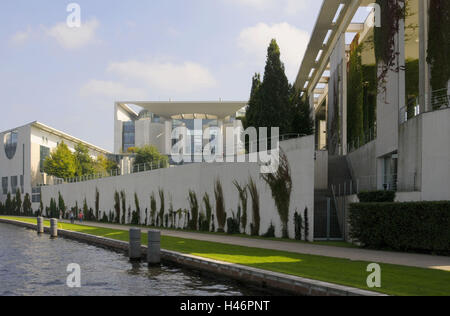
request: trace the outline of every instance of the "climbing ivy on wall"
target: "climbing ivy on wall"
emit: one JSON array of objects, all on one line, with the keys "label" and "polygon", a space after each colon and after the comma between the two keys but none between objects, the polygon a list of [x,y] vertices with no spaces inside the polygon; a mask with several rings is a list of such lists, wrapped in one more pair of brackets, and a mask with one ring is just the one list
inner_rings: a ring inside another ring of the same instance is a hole
[{"label": "climbing ivy on wall", "polygon": [[377,69],[376,65],[362,65],[363,78],[364,94],[364,105],[363,109],[364,125],[364,133],[367,135],[371,129],[375,127],[376,119],[377,97],[378,92]]},{"label": "climbing ivy on wall", "polygon": [[429,22],[428,58],[426,59],[431,66],[431,83],[433,91],[446,88],[450,78],[450,0],[430,0]]},{"label": "climbing ivy on wall", "polygon": [[374,45],[377,64],[382,68],[378,79],[381,89],[386,90],[385,86],[386,76],[389,71],[393,71],[397,72],[400,70],[400,66],[396,63],[397,53],[395,47],[395,36],[399,30],[399,21],[405,18],[406,10],[406,0],[377,0],[376,3],[380,6],[382,14],[381,15],[381,27],[374,28]]},{"label": "climbing ivy on wall", "polygon": [[359,138],[361,139],[363,135],[363,107],[364,101],[363,78],[362,59],[361,55],[362,47],[357,45],[358,40],[358,35],[353,42],[357,44],[352,46],[348,68],[347,102],[348,106],[347,125],[348,140],[353,141]]}]

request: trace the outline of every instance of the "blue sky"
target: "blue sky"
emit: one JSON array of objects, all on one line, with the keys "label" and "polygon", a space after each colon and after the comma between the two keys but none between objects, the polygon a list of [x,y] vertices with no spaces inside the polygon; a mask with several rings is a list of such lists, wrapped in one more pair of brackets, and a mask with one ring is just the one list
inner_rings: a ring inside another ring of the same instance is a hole
[{"label": "blue sky", "polygon": [[37,120],[109,150],[113,148],[113,103],[118,100],[248,100],[252,73],[263,72],[266,49],[272,36],[279,41],[288,76],[293,82],[322,2],[315,0],[140,0],[128,1],[102,0],[74,1],[81,6],[81,29],[69,29],[66,24],[68,13],[65,8],[72,1],[50,0],[5,0],[1,2],[0,21],[0,93],[2,97],[0,130],[5,130]]}]

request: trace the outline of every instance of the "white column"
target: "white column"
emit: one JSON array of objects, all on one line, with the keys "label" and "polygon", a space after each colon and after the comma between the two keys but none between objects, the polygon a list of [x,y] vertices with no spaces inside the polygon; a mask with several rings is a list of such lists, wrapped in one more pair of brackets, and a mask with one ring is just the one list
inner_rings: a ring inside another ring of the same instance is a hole
[{"label": "white column", "polygon": [[420,97],[419,95],[420,112],[423,113],[431,110],[431,100],[430,77],[430,68],[426,60],[427,56],[428,44],[429,18],[428,16],[429,6],[429,0],[418,1],[419,9],[419,91]]}]

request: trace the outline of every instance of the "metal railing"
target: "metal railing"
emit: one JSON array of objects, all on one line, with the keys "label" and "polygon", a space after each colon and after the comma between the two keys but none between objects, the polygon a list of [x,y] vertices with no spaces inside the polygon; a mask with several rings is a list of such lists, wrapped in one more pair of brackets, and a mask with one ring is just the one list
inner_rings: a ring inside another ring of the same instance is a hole
[{"label": "metal railing", "polygon": [[410,99],[407,106],[401,108],[400,111],[399,116],[400,124],[402,124],[415,117],[421,114],[421,112],[419,103],[419,99],[418,97],[414,99]]},{"label": "metal railing", "polygon": [[137,173],[151,171],[155,170],[168,168],[169,164],[166,160],[162,160],[157,162],[152,163],[136,164],[133,165],[131,173]]},{"label": "metal railing", "polygon": [[332,184],[331,187],[334,196],[338,197],[358,194],[362,192],[369,191],[386,190],[400,192],[409,192],[420,191],[420,174],[415,172],[400,176],[396,174],[390,175],[386,175],[382,177],[383,182],[379,185],[377,176],[375,175],[358,177],[357,179],[344,182],[345,183]]},{"label": "metal railing", "polygon": [[[120,169],[116,169],[109,172],[98,173],[76,177],[66,178],[63,179],[61,178],[50,177],[47,183],[37,185],[40,187],[45,186],[58,185],[66,183],[76,183],[89,181],[125,175],[125,173]],[[167,160],[161,160],[156,162],[143,164],[137,164],[133,165],[130,171],[132,174],[150,171],[167,168],[171,167]]]},{"label": "metal railing", "polygon": [[373,141],[377,138],[377,128],[376,123],[373,127],[366,131],[362,137],[358,137],[352,141],[349,141],[347,145],[347,152],[349,153],[353,152],[367,144]]},{"label": "metal railing", "polygon": [[[400,109],[399,115],[400,125],[408,121],[421,114],[422,114],[421,109],[419,102],[419,97],[409,100],[407,105]],[[450,107],[450,96],[448,93],[448,88],[443,89],[435,90],[431,92],[431,111],[433,111]]]},{"label": "metal railing", "polygon": [[450,95],[448,94],[448,90],[449,89],[445,88],[444,89],[440,89],[438,90],[432,91],[431,101],[432,109],[435,110],[446,108],[450,107]]}]

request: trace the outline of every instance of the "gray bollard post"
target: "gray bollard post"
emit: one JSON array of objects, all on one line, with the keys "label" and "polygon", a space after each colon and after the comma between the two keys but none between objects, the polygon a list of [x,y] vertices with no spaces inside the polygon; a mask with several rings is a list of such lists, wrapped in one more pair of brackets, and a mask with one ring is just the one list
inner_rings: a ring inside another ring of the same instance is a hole
[{"label": "gray bollard post", "polygon": [[130,260],[134,261],[135,260],[140,260],[142,256],[141,247],[141,230],[137,228],[130,228],[129,233],[129,256]]},{"label": "gray bollard post", "polygon": [[37,220],[37,233],[39,234],[43,234],[44,232],[44,221],[43,217],[38,217]]},{"label": "gray bollard post", "polygon": [[161,232],[159,231],[153,230],[149,230],[148,233],[148,241],[147,260],[148,264],[153,265],[155,265],[160,264],[161,260],[160,241],[161,243]]},{"label": "gray bollard post", "polygon": [[56,219],[51,219],[50,222],[50,237],[53,238],[57,238],[58,236],[58,220]]}]

